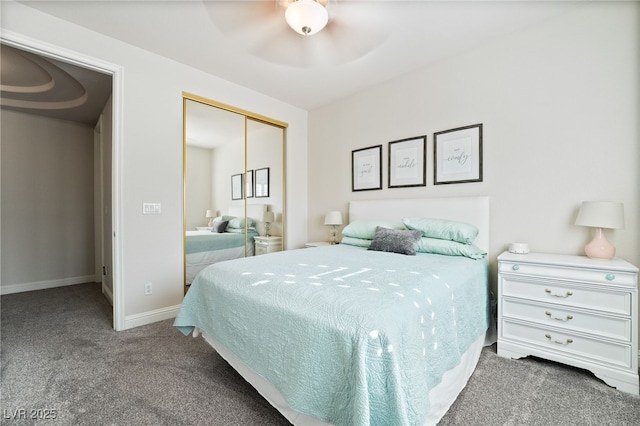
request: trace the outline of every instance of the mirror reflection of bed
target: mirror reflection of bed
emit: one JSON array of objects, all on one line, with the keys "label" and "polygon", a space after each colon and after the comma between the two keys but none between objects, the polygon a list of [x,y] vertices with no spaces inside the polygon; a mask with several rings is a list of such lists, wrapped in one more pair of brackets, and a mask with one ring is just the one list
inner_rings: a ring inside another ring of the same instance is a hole
[{"label": "mirror reflection of bed", "polygon": [[203,268],[222,261],[255,255],[255,246],[254,237],[260,235],[258,225],[262,225],[262,217],[267,205],[261,204],[248,204],[245,221],[245,206],[230,207],[227,213],[213,218],[212,229],[207,226],[194,230],[186,229],[186,282],[188,287],[195,277]]},{"label": "mirror reflection of bed", "polygon": [[[216,264],[203,270],[193,282],[174,324],[185,334],[200,335],[293,425],[366,424],[437,424],[464,387],[475,368],[483,346],[496,341],[490,319],[491,304],[487,252],[490,246],[490,213],[488,196],[418,199],[352,201],[349,205],[349,223],[342,232],[341,244],[293,250]],[[379,235],[390,234],[391,238],[378,240]]]},{"label": "mirror reflection of bed", "polygon": [[[285,230],[284,199],[285,195],[284,162],[285,147],[284,142],[286,124],[242,110],[191,94],[183,93],[183,114],[184,126],[183,141],[184,163],[184,220],[185,292],[196,274],[206,266],[235,258],[256,255],[254,237],[266,234],[265,211],[272,212],[273,221],[269,225],[269,234],[283,238]],[[221,222],[226,222],[225,228],[220,228]]]}]

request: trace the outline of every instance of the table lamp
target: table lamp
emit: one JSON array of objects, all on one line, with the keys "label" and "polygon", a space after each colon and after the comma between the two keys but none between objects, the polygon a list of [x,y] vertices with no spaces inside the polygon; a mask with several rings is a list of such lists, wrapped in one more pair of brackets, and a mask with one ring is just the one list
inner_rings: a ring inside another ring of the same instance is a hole
[{"label": "table lamp", "polygon": [[624,228],[624,213],[623,204],[618,202],[590,201],[585,201],[581,205],[575,224],[580,226],[595,227],[595,235],[592,241],[585,246],[585,253],[589,258],[598,259],[610,259],[614,257],[617,249],[607,240],[604,234],[603,228],[612,229],[620,229]]},{"label": "table lamp", "polygon": [[339,211],[331,211],[326,214],[324,224],[331,226],[331,241],[330,239],[331,244],[336,244],[336,226],[342,225],[343,221],[342,220],[342,213]]},{"label": "table lamp", "polygon": [[262,216],[262,220],[265,224],[265,236],[269,237],[270,224],[274,222],[275,221],[275,217],[274,212],[270,211],[265,211]]},{"label": "table lamp", "polygon": [[206,226],[211,227],[213,226],[213,219],[215,216],[213,210],[206,210],[206,214],[205,217],[209,219],[208,225]]}]

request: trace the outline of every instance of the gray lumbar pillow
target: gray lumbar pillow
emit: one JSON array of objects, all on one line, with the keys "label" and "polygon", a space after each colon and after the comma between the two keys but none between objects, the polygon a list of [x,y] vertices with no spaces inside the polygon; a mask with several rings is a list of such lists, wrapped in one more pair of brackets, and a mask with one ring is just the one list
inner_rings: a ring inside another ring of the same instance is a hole
[{"label": "gray lumbar pillow", "polygon": [[415,255],[418,242],[419,242],[424,232],[417,230],[396,230],[377,226],[374,238],[369,247],[368,250],[382,251],[410,255]]}]

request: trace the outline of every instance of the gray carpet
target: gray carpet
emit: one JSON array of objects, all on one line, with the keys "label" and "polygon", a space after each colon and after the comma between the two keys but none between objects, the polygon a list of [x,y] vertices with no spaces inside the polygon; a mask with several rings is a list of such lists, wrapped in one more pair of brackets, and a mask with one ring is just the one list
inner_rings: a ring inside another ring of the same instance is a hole
[{"label": "gray carpet", "polygon": [[[33,410],[55,410],[58,425],[287,425],[287,421],[273,408],[200,338],[185,337],[172,327],[172,319],[118,333],[111,329],[111,307],[101,294],[99,284],[87,284],[33,292],[1,296],[1,353],[0,406],[3,412],[1,424],[43,424],[42,420],[16,420],[8,418],[18,409]],[[510,360],[497,357],[494,346],[484,349],[478,366],[468,385],[439,425],[640,425],[640,398],[612,389],[585,371],[538,359]]]}]

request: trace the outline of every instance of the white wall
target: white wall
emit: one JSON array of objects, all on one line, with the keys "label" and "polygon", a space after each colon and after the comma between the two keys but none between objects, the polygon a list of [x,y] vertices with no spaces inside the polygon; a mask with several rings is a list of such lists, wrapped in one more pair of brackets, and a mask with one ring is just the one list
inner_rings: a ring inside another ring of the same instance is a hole
[{"label": "white wall", "polygon": [[[122,105],[116,105],[122,112],[122,133],[114,135],[114,142],[121,145],[120,158],[114,160],[121,167],[116,173],[121,183],[119,212],[121,221],[120,242],[122,249],[121,279],[126,327],[143,324],[175,311],[183,298],[183,216],[182,151],[182,95],[185,91],[288,123],[287,172],[289,197],[287,242],[290,247],[303,244],[306,240],[307,225],[306,221],[307,183],[305,167],[307,151],[307,112],[205,73],[37,11],[22,4],[2,1],[2,29],[65,49],[123,67],[123,82]],[[162,215],[142,215],[142,202],[162,203]],[[153,282],[153,295],[144,296],[144,284]]]},{"label": "white wall", "polygon": [[207,226],[209,219],[205,218],[206,210],[215,208],[212,201],[213,188],[212,175],[212,164],[213,150],[209,149],[191,146],[186,146],[187,154],[186,189],[186,230],[194,230],[198,226]]},{"label": "white wall", "polygon": [[[245,160],[244,151],[244,136],[242,138],[216,147],[213,151],[212,162],[212,178],[214,191],[212,197],[212,207],[222,215],[228,215],[230,206],[243,206],[244,200],[232,200],[231,181],[231,176],[243,173]],[[244,134],[244,127],[241,134]]]},{"label": "white wall", "polygon": [[93,128],[86,125],[3,109],[1,132],[2,186],[1,197],[2,213],[2,271],[1,282],[3,294],[51,287],[67,284],[77,284],[95,280],[94,247]]},{"label": "white wall", "polygon": [[[639,131],[639,3],[632,2],[576,4],[569,12],[485,46],[417,71],[335,103],[310,112],[309,125],[309,220],[309,240],[328,240],[328,229],[321,224],[326,211],[341,209],[346,217],[348,201],[354,199],[487,195],[491,198],[492,227],[490,255],[493,259],[513,241],[527,241],[533,251],[582,254],[584,245],[591,237],[591,229],[572,225],[582,200],[610,200],[624,202],[627,229],[607,232],[617,248],[619,256],[640,266],[638,166],[640,158]],[[433,133],[476,123],[484,124],[484,178],[482,182],[433,186]],[[388,189],[387,184],[388,141],[427,134],[427,187]],[[383,144],[383,191],[351,192],[351,150]]]},{"label": "white wall", "polygon": [[[309,209],[309,240],[328,240],[328,230],[322,223],[326,211],[341,209],[346,217],[348,201],[354,199],[489,195],[491,202],[491,237],[492,287],[496,289],[496,257],[514,241],[528,242],[533,251],[555,253],[584,254],[583,246],[592,238],[592,230],[573,225],[580,203],[585,200],[608,200],[624,202],[626,229],[606,230],[608,237],[617,247],[618,256],[640,266],[639,192],[640,165],[640,86],[640,4],[636,2],[576,4],[572,11],[495,42],[310,112],[309,117]],[[433,186],[433,132],[484,123],[484,182]],[[388,141],[428,134],[427,155],[427,187],[388,189],[387,184]],[[383,143],[383,191],[351,192],[351,150]]]},{"label": "white wall", "polygon": [[[270,235],[283,236],[282,222],[283,204],[283,130],[278,127],[251,120],[248,124],[247,151],[247,170],[254,170],[254,184],[255,182],[255,170],[269,167],[269,197],[253,197],[247,199],[247,204],[253,205],[259,204],[268,206],[269,210],[274,212],[275,222],[270,225]],[[261,217],[256,217],[257,222],[256,227],[262,236],[265,232],[265,226]]]}]

